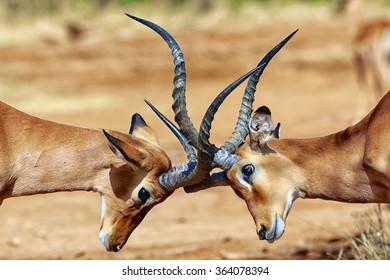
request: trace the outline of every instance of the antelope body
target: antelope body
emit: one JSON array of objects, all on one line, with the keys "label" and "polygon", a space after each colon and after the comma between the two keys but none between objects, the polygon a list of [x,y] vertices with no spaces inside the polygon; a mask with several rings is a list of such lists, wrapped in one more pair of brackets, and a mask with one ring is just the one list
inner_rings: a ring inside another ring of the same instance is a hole
[{"label": "antelope body", "polygon": [[286,219],[294,201],[298,198],[317,198],[336,201],[354,203],[390,203],[390,151],[389,147],[390,139],[390,92],[388,92],[368,115],[356,124],[337,133],[322,137],[307,139],[279,139],[279,125],[275,127],[272,120],[270,110],[264,106],[257,110],[249,121],[249,136],[246,142],[235,151],[236,160],[232,166],[224,169],[223,174],[215,173],[213,177],[222,177],[226,180],[207,179],[201,184],[185,188],[190,192],[219,185],[230,185],[239,196],[244,199],[256,225],[256,230],[260,238],[272,242],[280,238],[285,230]]},{"label": "antelope body", "polygon": [[[390,203],[390,91],[385,95],[371,112],[357,123],[340,132],[323,137],[308,139],[279,139],[280,124],[274,125],[270,110],[266,107],[260,107],[251,115],[255,91],[245,90],[243,102],[247,110],[237,124],[239,132],[235,141],[236,145],[229,149],[226,145],[222,148],[230,153],[222,158],[219,150],[212,150],[213,156],[212,167],[220,167],[222,171],[214,173],[200,183],[185,187],[186,192],[193,192],[216,186],[231,186],[238,196],[244,199],[256,225],[256,231],[260,239],[272,242],[280,238],[285,230],[287,216],[296,198],[315,198],[354,203]],[[255,88],[261,73],[257,72],[250,77],[250,88]]]},{"label": "antelope body", "polygon": [[146,213],[155,203],[159,202],[167,197],[166,191],[160,187],[157,182],[158,175],[171,169],[171,162],[166,154],[160,147],[156,136],[139,115],[134,115],[130,134],[125,134],[113,131],[105,132],[106,136],[101,130],[75,127],[40,119],[21,112],[1,102],[0,107],[0,130],[1,134],[0,149],[0,203],[7,198],[64,191],[92,191],[100,193],[102,198],[102,221],[99,235],[106,249],[110,251],[117,251],[122,248],[131,232],[142,220]]},{"label": "antelope body", "polygon": [[[255,221],[260,238],[265,239],[272,242],[280,237],[284,231],[286,219],[294,200],[299,197],[304,198],[317,198],[342,202],[359,203],[390,203],[390,150],[388,146],[390,142],[390,92],[388,92],[371,113],[355,125],[351,126],[340,132],[323,137],[308,139],[279,139],[272,137],[260,143],[263,138],[256,142],[254,136],[255,132],[251,130],[248,142],[236,152],[238,156],[237,162],[227,173],[229,184],[244,198]],[[261,126],[265,124],[272,126],[272,120],[269,115],[263,118],[256,124]],[[253,116],[252,122],[257,120]]]}]

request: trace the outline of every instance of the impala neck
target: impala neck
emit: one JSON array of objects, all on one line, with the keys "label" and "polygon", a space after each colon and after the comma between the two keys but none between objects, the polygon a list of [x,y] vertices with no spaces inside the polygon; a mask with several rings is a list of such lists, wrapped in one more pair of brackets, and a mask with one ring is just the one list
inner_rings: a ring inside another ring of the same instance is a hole
[{"label": "impala neck", "polygon": [[[60,143],[56,143],[56,138],[52,144],[49,136],[34,150],[33,145],[22,151],[19,151],[15,157],[13,169],[3,190],[0,196],[0,201],[6,198],[64,191],[100,191],[100,187],[107,183],[110,164],[109,159],[112,159],[111,152],[105,153],[103,138],[101,131],[81,130],[79,135],[76,129],[76,133],[72,133],[70,137],[65,137],[61,139]],[[84,142],[80,145],[80,139]],[[102,141],[98,141],[100,136]]]},{"label": "impala neck", "polygon": [[366,167],[363,160],[364,155],[366,128],[366,120],[363,121],[338,133],[319,138],[299,140],[282,140],[272,141],[270,147],[278,153],[283,155],[291,160],[301,173],[303,184],[299,186],[302,198],[317,198],[345,202],[361,203],[378,202],[390,202],[390,195],[389,186],[379,185],[373,185]]}]

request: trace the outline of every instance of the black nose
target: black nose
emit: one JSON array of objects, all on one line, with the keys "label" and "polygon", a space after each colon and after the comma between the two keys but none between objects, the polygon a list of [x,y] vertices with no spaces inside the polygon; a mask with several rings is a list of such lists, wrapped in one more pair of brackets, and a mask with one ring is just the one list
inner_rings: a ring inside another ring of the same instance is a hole
[{"label": "black nose", "polygon": [[120,244],[116,245],[113,249],[113,252],[117,252],[121,250],[121,245]]},{"label": "black nose", "polygon": [[258,230],[259,239],[262,240],[266,239],[266,235],[267,229],[264,225],[261,225],[259,231]]}]

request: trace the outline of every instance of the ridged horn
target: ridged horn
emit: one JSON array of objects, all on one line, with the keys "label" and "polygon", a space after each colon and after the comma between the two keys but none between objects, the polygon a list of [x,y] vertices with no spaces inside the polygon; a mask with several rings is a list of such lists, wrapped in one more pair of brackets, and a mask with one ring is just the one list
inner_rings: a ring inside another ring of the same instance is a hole
[{"label": "ridged horn", "polygon": [[191,121],[186,108],[186,100],[185,96],[186,86],[186,73],[184,56],[182,52],[180,47],[174,38],[165,30],[161,27],[151,22],[133,15],[126,13],[127,16],[141,23],[150,28],[160,35],[165,41],[168,45],[171,50],[174,61],[175,67],[174,88],[172,93],[173,101],[172,109],[174,110],[176,123],[179,125],[180,130],[191,144],[196,147],[198,142],[198,132],[194,127]]}]

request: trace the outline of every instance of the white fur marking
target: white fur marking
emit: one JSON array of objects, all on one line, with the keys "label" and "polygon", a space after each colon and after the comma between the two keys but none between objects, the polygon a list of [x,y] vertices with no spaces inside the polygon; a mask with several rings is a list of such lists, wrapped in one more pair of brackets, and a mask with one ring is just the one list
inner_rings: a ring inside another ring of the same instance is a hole
[{"label": "white fur marking", "polygon": [[285,230],[285,224],[283,220],[279,217],[276,217],[275,225],[276,223],[275,237],[274,235],[275,240],[279,239],[281,237]]},{"label": "white fur marking", "polygon": [[105,247],[107,251],[109,247],[107,235],[104,230],[101,230],[99,233],[99,238]]},{"label": "white fur marking", "polygon": [[252,191],[252,186],[249,184],[240,176],[242,174],[237,174],[236,176],[239,182],[250,190]]},{"label": "white fur marking", "polygon": [[280,238],[283,234],[285,230],[285,224],[283,220],[275,214],[275,220],[273,221],[271,229],[268,230],[265,237],[266,237],[266,239],[269,243],[273,243],[276,240]]},{"label": "white fur marking", "polygon": [[105,212],[106,206],[104,196],[102,194],[101,199],[101,218],[102,220],[105,214]]},{"label": "white fur marking", "polygon": [[297,190],[293,190],[293,191],[289,193],[287,200],[286,209],[285,207],[285,212],[288,216],[288,214],[290,211],[292,207],[292,205],[295,200],[299,195],[299,191]]}]

